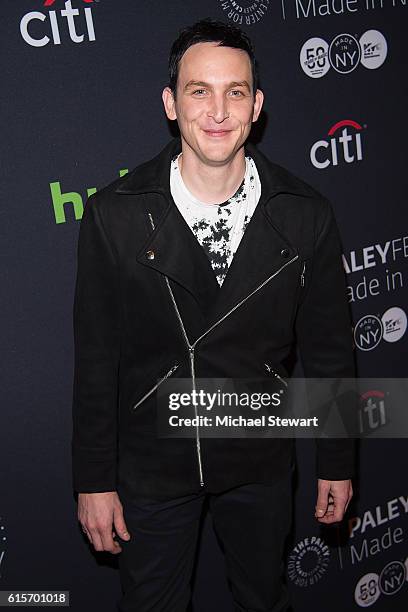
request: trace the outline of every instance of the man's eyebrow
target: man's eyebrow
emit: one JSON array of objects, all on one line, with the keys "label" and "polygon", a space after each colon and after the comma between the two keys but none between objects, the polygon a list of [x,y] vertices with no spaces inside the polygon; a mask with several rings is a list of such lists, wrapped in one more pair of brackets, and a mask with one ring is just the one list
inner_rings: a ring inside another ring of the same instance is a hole
[{"label": "man's eyebrow", "polygon": [[[202,87],[211,88],[210,84],[203,81],[199,81],[191,80],[185,85],[184,89],[186,90],[190,88],[191,87]],[[242,87],[246,88],[250,91],[250,86],[246,80],[242,80],[244,81],[234,81],[228,84],[227,88],[234,87]]]},{"label": "man's eyebrow", "polygon": [[210,85],[208,83],[201,81],[190,80],[185,86],[184,89],[187,89],[194,86],[206,87],[210,87]]},{"label": "man's eyebrow", "polygon": [[249,91],[250,89],[250,87],[247,81],[245,80],[241,81],[235,81],[231,83],[230,83],[229,87],[239,87],[239,86],[247,88]]}]

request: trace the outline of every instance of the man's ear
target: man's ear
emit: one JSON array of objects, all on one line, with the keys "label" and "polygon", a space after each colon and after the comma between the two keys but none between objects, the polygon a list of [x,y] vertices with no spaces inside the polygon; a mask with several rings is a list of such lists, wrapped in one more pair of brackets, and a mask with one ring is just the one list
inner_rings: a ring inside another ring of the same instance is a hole
[{"label": "man's ear", "polygon": [[162,98],[164,106],[165,111],[168,119],[171,120],[176,120],[177,118],[175,107],[175,103],[174,96],[172,90],[168,87],[164,87],[162,94]]},{"label": "man's ear", "polygon": [[259,89],[257,89],[255,96],[254,108],[253,113],[253,117],[252,122],[256,122],[262,109],[264,99],[264,95],[262,91]]}]

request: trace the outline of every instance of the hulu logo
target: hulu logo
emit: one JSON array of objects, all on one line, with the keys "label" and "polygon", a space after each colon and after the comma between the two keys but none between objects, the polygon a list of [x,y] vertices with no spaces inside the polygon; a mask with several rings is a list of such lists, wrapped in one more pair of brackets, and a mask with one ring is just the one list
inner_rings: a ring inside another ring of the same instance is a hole
[{"label": "hulu logo", "polygon": [[[84,201],[80,194],[76,192],[67,192],[65,193],[61,191],[61,185],[59,181],[50,183],[50,188],[55,218],[57,224],[66,222],[65,209],[65,205],[69,204],[73,207],[75,219],[79,221],[82,217],[84,208]],[[97,191],[97,189],[93,187],[87,189],[87,198]],[[128,169],[123,169],[119,171],[119,176],[121,177],[128,173]]]}]

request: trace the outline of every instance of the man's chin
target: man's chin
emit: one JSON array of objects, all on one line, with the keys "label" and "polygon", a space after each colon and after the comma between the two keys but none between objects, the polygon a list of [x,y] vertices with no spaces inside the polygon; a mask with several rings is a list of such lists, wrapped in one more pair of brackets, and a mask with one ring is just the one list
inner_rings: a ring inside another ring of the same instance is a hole
[{"label": "man's chin", "polygon": [[214,143],[209,146],[208,145],[200,147],[201,157],[206,160],[206,162],[214,165],[218,165],[229,162],[235,155],[240,146],[237,142],[234,147],[230,142],[228,146],[223,145],[219,141],[218,143]]}]

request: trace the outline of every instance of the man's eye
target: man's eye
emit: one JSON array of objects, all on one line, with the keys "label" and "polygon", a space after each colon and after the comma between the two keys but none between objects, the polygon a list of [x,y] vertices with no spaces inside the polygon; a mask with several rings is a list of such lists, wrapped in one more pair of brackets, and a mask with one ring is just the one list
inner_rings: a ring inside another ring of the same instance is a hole
[{"label": "man's eye", "polygon": [[229,93],[231,93],[233,97],[241,97],[243,94],[244,93],[239,90],[231,90],[231,92]]},{"label": "man's eye", "polygon": [[194,91],[193,94],[201,94],[205,93],[206,90],[202,89],[198,89]]}]

